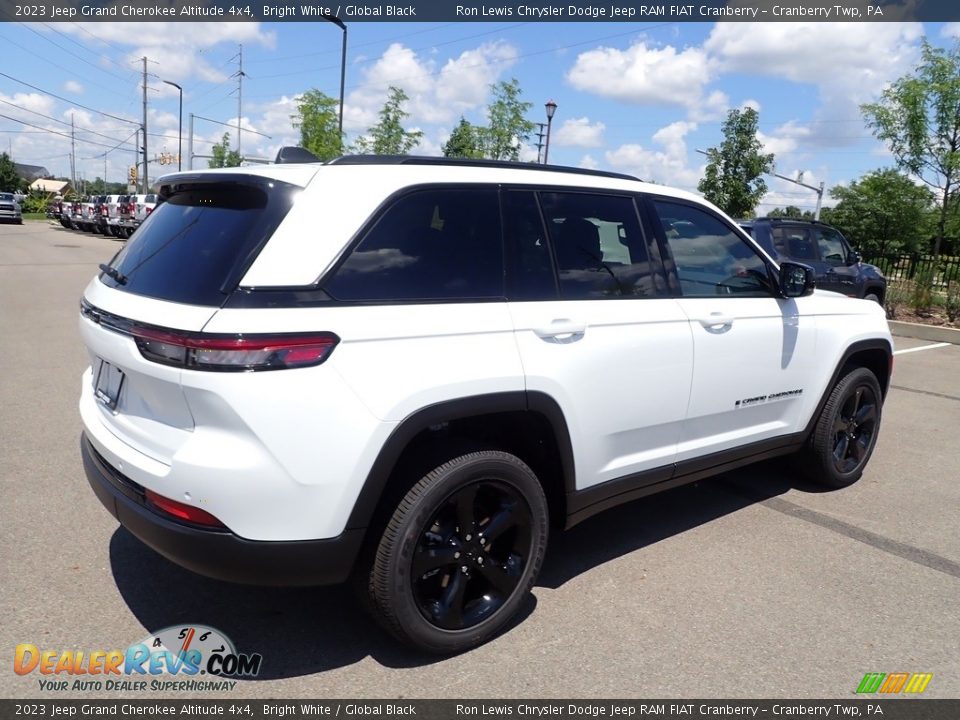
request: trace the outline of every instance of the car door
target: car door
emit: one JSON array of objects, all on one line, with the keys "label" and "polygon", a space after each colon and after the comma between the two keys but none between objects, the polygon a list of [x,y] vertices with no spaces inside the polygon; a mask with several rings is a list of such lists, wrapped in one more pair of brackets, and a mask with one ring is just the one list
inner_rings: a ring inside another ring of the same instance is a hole
[{"label": "car door", "polygon": [[529,393],[545,393],[559,405],[568,426],[573,451],[577,491],[615,479],[649,473],[636,479],[642,484],[670,477],[688,401],[692,368],[692,339],[686,318],[675,299],[668,296],[657,242],[641,225],[635,199],[630,194],[520,189],[506,189],[501,197],[508,259],[508,302]]},{"label": "car door", "polygon": [[814,370],[815,330],[813,314],[801,312],[812,298],[784,299],[779,294],[772,268],[755,247],[716,212],[692,201],[652,197],[649,206],[663,249],[668,281],[688,319],[693,339],[694,361],[690,400],[677,452],[678,465],[697,458],[702,463],[722,460],[705,456],[735,449],[742,452],[798,431],[802,397],[811,391],[807,383]]},{"label": "car door", "polygon": [[819,287],[839,292],[852,297],[858,296],[858,270],[856,265],[849,265],[847,261],[849,249],[842,235],[834,229],[826,226],[813,226],[812,233],[821,259],[822,273],[818,273],[817,282]]}]

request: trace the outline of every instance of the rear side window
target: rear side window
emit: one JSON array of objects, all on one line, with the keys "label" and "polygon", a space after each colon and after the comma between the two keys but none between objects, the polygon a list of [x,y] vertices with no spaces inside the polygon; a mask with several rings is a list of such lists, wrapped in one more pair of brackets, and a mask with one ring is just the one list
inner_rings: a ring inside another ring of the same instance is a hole
[{"label": "rear side window", "polygon": [[297,188],[280,182],[251,177],[241,182],[235,180],[175,185],[160,193],[163,199],[111,263],[116,272],[99,277],[105,284],[127,292],[185,304],[220,306],[290,209]]},{"label": "rear side window", "polygon": [[493,298],[503,297],[503,257],[497,189],[493,188],[471,189],[425,189],[403,196],[387,209],[325,284],[324,289],[336,299],[354,301],[422,300]]}]

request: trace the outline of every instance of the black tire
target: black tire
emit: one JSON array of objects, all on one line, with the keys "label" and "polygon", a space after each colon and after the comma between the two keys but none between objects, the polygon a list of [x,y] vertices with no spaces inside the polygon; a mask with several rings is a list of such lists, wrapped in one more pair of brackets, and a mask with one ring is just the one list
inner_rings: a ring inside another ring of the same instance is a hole
[{"label": "black tire", "polygon": [[874,374],[865,368],[854,368],[842,377],[831,392],[815,425],[801,464],[801,469],[810,481],[831,488],[842,488],[851,485],[861,477],[875,447],[881,421],[882,397],[880,386]]},{"label": "black tire", "polygon": [[483,643],[506,628],[520,609],[541,568],[548,537],[548,514],[545,494],[533,471],[517,457],[500,451],[480,451],[459,456],[433,469],[409,490],[394,512],[377,547],[369,579],[369,590],[373,614],[391,633],[406,644],[432,653],[449,654],[464,651]]},{"label": "black tire", "polygon": [[871,291],[864,295],[864,299],[867,300],[872,301],[878,304],[882,304],[879,297],[876,293]]}]

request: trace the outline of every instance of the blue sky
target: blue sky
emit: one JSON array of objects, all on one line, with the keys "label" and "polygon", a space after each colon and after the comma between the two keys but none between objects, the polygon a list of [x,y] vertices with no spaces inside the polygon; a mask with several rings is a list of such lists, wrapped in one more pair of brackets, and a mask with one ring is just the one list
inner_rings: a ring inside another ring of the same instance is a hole
[{"label": "blue sky", "polygon": [[[937,45],[951,45],[960,32],[954,24],[748,23],[498,23],[355,23],[350,25],[344,123],[352,138],[374,122],[390,84],[402,87],[410,97],[408,127],[425,131],[421,152],[435,155],[460,116],[483,123],[491,82],[518,78],[533,121],[545,121],[544,102],[557,102],[550,152],[551,162],[632,172],[645,179],[695,190],[705,158],[695,151],[720,143],[720,125],[728,109],[749,104],[759,109],[761,138],[776,155],[776,172],[830,187],[892,163],[889,154],[868,134],[858,110],[859,103],[873,101],[890,81],[915,67],[922,37]],[[242,128],[264,134],[243,133],[243,152],[272,158],[279,146],[297,142],[290,120],[297,94],[313,87],[338,96],[341,30],[328,23],[158,23],[0,24],[0,71],[63,98],[57,99],[0,76],[0,128],[0,146],[20,162],[43,165],[58,175],[69,175],[69,139],[45,130],[68,134],[71,113],[77,126],[77,170],[89,179],[104,175],[104,152],[131,135],[142,113],[138,57],[149,56],[149,154],[177,151],[177,94],[163,78],[184,86],[185,137],[187,113],[237,125],[236,69],[239,44],[243,44],[244,70]],[[773,179],[760,212],[789,203],[812,209],[815,194]],[[133,157],[133,140],[106,155],[108,180],[121,181]],[[198,119],[195,152],[204,154],[226,128]],[[165,170],[152,163],[151,177]],[[79,105],[115,116],[106,118]],[[523,156],[536,158],[532,145]]]}]

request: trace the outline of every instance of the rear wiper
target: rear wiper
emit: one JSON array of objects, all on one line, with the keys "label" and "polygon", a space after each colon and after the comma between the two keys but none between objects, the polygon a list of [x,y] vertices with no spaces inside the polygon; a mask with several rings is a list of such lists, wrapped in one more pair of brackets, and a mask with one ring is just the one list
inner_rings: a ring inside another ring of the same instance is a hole
[{"label": "rear wiper", "polygon": [[126,284],[128,279],[117,269],[102,263],[97,267],[106,275],[122,285]]}]

